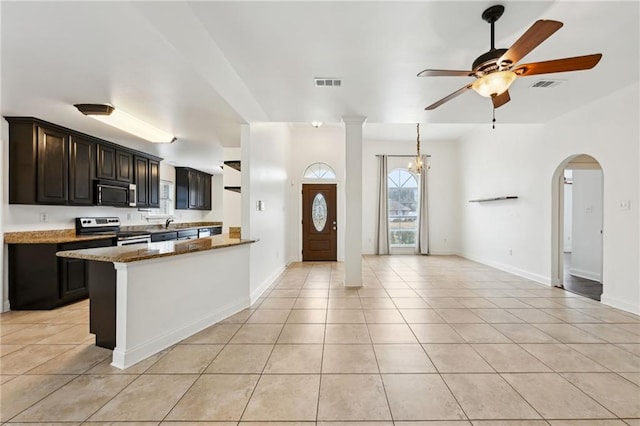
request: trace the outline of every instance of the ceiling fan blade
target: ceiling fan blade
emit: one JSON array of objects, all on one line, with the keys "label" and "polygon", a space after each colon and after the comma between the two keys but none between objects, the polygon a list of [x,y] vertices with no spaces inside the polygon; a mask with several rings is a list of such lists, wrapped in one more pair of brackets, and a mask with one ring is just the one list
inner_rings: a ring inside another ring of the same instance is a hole
[{"label": "ceiling fan blade", "polygon": [[452,93],[436,102],[431,105],[426,107],[425,110],[432,110],[436,108],[454,98],[463,93],[472,87],[472,86],[473,85],[469,84]]},{"label": "ceiling fan blade", "polygon": [[502,93],[503,94],[497,95],[492,97],[492,101],[494,109],[496,109],[502,106],[507,103],[511,100],[508,90],[507,90]]},{"label": "ceiling fan blade", "polygon": [[502,55],[498,61],[498,64],[505,62],[507,62],[513,65],[520,60],[549,37],[563,26],[562,22],[550,20],[538,20]]},{"label": "ceiling fan blade", "polygon": [[474,73],[471,71],[449,70],[442,70],[426,69],[417,74],[418,77],[449,76],[460,76],[464,77],[469,76],[474,76]]},{"label": "ceiling fan blade", "polygon": [[600,60],[603,54],[592,54],[583,56],[567,58],[533,63],[521,65],[512,70],[514,72],[519,76],[526,76],[550,73],[555,73],[571,71],[585,70],[593,68]]}]

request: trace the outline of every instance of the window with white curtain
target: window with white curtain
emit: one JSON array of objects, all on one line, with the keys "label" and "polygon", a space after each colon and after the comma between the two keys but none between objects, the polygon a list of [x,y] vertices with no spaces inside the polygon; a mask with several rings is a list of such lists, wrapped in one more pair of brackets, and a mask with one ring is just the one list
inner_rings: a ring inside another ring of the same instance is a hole
[{"label": "window with white curtain", "polygon": [[393,170],[388,173],[388,201],[389,221],[388,225],[389,237],[389,245],[392,247],[414,247],[416,243],[416,237],[418,225],[418,219],[417,212],[419,199],[418,186],[418,179],[412,172],[404,168],[399,168]]}]

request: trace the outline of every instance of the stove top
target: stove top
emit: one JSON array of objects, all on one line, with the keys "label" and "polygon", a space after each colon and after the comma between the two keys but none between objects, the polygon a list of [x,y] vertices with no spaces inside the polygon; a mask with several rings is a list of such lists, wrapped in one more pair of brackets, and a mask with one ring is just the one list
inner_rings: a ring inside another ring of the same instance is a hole
[{"label": "stove top", "polygon": [[119,217],[80,217],[76,219],[76,234],[81,235],[114,235],[119,239],[124,239],[137,237],[150,236],[149,231],[120,231],[120,225],[121,223]]}]

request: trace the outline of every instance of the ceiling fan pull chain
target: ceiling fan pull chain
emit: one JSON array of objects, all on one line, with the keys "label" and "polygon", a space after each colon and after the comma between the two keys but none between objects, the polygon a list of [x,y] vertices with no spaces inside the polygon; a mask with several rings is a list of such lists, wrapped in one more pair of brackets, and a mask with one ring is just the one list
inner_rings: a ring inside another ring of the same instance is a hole
[{"label": "ceiling fan pull chain", "polygon": [[496,130],[495,129],[495,124],[496,120],[495,115],[495,108],[493,108],[493,112],[492,129]]}]

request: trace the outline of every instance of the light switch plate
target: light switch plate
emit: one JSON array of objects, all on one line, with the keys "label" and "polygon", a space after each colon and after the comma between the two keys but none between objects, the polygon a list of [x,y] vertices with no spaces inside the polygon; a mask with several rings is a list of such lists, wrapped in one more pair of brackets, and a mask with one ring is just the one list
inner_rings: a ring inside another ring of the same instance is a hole
[{"label": "light switch plate", "polygon": [[260,200],[256,202],[256,210],[260,211],[264,211],[265,209],[265,204],[263,200]]}]

